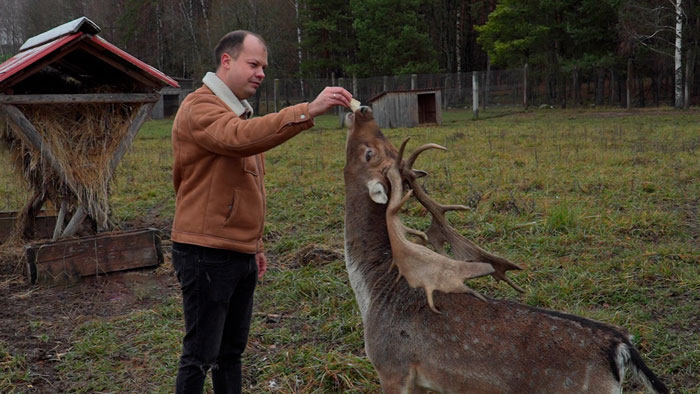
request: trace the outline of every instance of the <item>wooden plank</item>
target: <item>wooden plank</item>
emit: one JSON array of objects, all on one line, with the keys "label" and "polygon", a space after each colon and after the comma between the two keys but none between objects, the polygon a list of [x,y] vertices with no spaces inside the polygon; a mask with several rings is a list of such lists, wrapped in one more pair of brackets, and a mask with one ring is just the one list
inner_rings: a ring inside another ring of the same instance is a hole
[{"label": "wooden plank", "polygon": [[157,102],[161,95],[157,93],[102,93],[100,94],[40,94],[34,95],[30,94],[24,95],[10,95],[0,94],[0,104],[28,104],[32,105],[47,104],[66,104],[89,103],[146,103]]},{"label": "wooden plank", "polygon": [[68,240],[31,245],[25,248],[27,259],[27,274],[31,283],[67,280],[131,269],[157,266],[163,262],[160,232],[155,229],[139,229],[134,231],[105,234]]},{"label": "wooden plank", "polygon": [[[56,216],[37,216],[34,220],[34,226],[29,230],[31,238],[36,239],[51,238],[56,222]],[[14,215],[9,217],[0,217],[0,245],[7,240],[7,239],[12,233],[16,225],[17,219]]]},{"label": "wooden plank", "polygon": [[54,230],[52,238],[52,241],[56,241],[60,235],[62,231],[66,212],[68,209],[68,200],[62,199],[61,205],[59,213]]}]

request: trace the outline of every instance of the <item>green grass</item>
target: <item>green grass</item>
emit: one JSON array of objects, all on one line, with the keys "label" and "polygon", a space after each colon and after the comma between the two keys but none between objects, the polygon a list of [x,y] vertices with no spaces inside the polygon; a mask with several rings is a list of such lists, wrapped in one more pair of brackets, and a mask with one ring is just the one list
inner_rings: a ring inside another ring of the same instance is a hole
[{"label": "green grass", "polygon": [[[423,184],[439,202],[467,204],[472,210],[448,216],[453,224],[475,242],[521,265],[525,270],[511,275],[527,292],[521,296],[491,280],[473,280],[475,289],[495,297],[517,299],[531,305],[552,308],[624,326],[636,337],[635,342],[650,365],[678,393],[700,393],[700,189],[700,125],[697,112],[642,110],[631,113],[608,110],[537,110],[511,113],[496,109],[482,112],[476,122],[466,110],[445,112],[443,126],[383,131],[397,147],[405,136],[412,136],[409,149],[431,141],[449,147],[447,152],[429,151],[415,165],[431,173]],[[311,245],[342,252],[344,203],[343,178],[345,131],[337,128],[339,118],[330,115],[317,119],[317,126],[267,153],[268,212],[265,239],[272,266],[256,294],[256,314],[244,363],[247,392],[377,392],[379,380],[364,355],[361,322],[341,259],[299,266],[291,263],[302,248]],[[182,327],[178,296],[174,295],[152,310],[139,310],[115,320],[93,320],[74,329],[74,347],[58,367],[75,392],[170,392],[174,380]],[[112,199],[115,218],[121,222],[172,219],[174,206],[171,178],[170,120],[147,122],[118,171]],[[11,359],[12,371],[2,370],[0,391],[24,389],[27,368],[18,356],[6,355],[0,346],[0,360]],[[8,178],[5,164],[0,168],[0,210],[21,206],[21,184]],[[425,229],[430,221],[421,207],[409,202],[404,219],[411,226]]]},{"label": "green grass", "polygon": [[7,393],[17,393],[31,390],[31,372],[29,366],[26,361],[26,356],[19,354],[12,354],[8,349],[6,344],[0,341],[0,392]]}]

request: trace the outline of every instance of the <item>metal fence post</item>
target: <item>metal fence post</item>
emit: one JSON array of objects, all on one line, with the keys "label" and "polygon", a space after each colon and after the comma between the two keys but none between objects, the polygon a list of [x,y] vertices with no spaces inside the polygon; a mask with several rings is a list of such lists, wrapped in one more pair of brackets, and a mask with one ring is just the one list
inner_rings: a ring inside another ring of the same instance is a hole
[{"label": "metal fence post", "polygon": [[279,79],[275,78],[274,81],[274,87],[273,91],[274,99],[274,112],[278,112],[278,101],[279,83]]},{"label": "metal fence post", "polygon": [[479,72],[475,71],[472,74],[472,81],[473,103],[473,117],[474,119],[478,119],[479,97],[479,90],[478,73]]},{"label": "metal fence post", "polygon": [[527,85],[528,77],[528,65],[526,62],[523,69],[523,105],[525,109],[528,109],[528,83]]},{"label": "metal fence post", "polygon": [[411,90],[416,90],[417,88],[417,74],[411,74]]},{"label": "metal fence post", "polygon": [[352,85],[352,94],[354,98],[355,96],[356,98],[358,89],[357,84],[357,78],[355,74],[353,74]]}]

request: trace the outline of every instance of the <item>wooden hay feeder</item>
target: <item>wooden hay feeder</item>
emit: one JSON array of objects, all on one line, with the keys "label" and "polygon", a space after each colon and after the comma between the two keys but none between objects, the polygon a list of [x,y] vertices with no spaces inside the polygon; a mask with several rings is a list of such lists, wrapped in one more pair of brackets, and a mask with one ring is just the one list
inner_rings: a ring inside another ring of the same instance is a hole
[{"label": "wooden hay feeder", "polygon": [[[176,81],[111,44],[97,35],[100,28],[87,18],[82,17],[27,40],[16,55],[0,65],[0,138],[9,148],[17,167],[30,187],[31,196],[22,210],[14,214],[5,213],[0,222],[0,237],[22,239],[50,237],[52,242],[25,246],[32,279],[58,276],[56,266],[66,267],[81,259],[64,247],[64,252],[53,252],[52,259],[44,261],[36,256],[43,256],[53,243],[65,245],[66,239],[80,233],[108,232],[114,229],[109,206],[110,183],[115,170],[160,96],[158,91],[166,86],[179,87]],[[133,258],[128,254],[107,251],[93,254],[94,266],[92,270],[64,270],[71,275],[83,275],[82,271],[102,273],[134,267],[114,262]],[[91,238],[93,244],[108,248],[112,239],[122,243],[143,246],[142,233],[112,233],[95,236],[105,241],[101,243]],[[153,235],[147,249],[158,248],[149,261],[141,259],[138,266],[156,265],[162,260],[159,240]],[[38,213],[47,201],[58,210],[58,215],[47,219]],[[54,225],[47,235],[46,224]],[[155,234],[155,230],[144,230]]]},{"label": "wooden hay feeder", "polygon": [[423,89],[417,90],[385,91],[370,99],[374,116],[378,124],[382,128],[413,127],[421,125],[442,124],[441,101],[441,93],[439,89]]}]

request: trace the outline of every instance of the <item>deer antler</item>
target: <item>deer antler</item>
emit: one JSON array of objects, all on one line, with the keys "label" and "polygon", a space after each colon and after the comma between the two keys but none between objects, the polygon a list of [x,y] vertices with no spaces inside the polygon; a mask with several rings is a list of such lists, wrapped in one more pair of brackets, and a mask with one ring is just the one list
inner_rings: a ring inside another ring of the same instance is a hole
[{"label": "deer antler", "polygon": [[494,273],[494,269],[491,265],[483,263],[458,261],[436,252],[424,246],[411,242],[406,237],[406,233],[426,237],[422,232],[405,227],[398,216],[400,208],[413,195],[411,190],[402,199],[401,194],[403,185],[398,162],[394,162],[386,174],[391,184],[391,196],[386,213],[387,228],[391,244],[393,259],[390,269],[396,266],[399,272],[398,280],[402,275],[406,279],[409,285],[414,288],[421,287],[425,290],[429,306],[434,312],[439,313],[434,304],[433,297],[433,290],[456,293],[470,293],[481,299],[486,300],[481,295],[464,284],[464,280]]},{"label": "deer antler", "polygon": [[[522,270],[519,266],[502,257],[496,256],[486,251],[463,236],[449,224],[445,216],[446,212],[453,210],[464,210],[469,209],[462,205],[441,205],[429,197],[421,185],[417,182],[417,178],[424,176],[424,172],[413,169],[413,165],[418,155],[424,151],[430,149],[448,150],[446,148],[436,144],[426,144],[415,150],[402,166],[401,173],[413,191],[418,200],[432,215],[431,225],[426,234],[431,245],[441,254],[446,254],[443,245],[449,243],[455,258],[467,262],[483,262],[491,265],[494,269],[493,275],[496,280],[503,280],[520,293],[525,291],[505,275],[507,270]],[[399,163],[406,145],[410,137],[403,141],[399,153]]]}]

